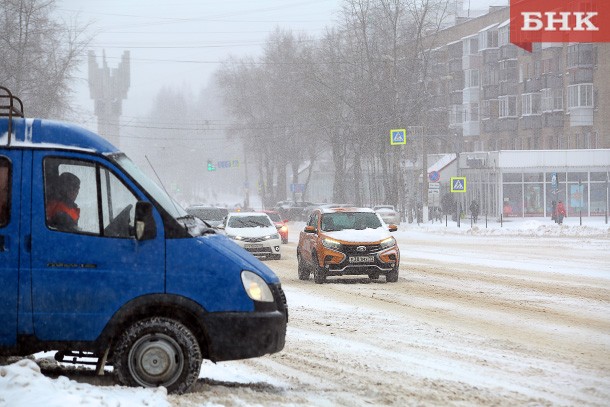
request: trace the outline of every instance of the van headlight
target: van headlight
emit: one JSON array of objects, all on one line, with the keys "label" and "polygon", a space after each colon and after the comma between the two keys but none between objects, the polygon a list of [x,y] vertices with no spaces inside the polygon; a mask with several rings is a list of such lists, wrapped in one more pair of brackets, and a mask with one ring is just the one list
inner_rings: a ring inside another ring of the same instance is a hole
[{"label": "van headlight", "polygon": [[267,284],[261,277],[254,273],[250,271],[244,270],[241,274],[241,279],[245,290],[248,295],[251,299],[255,301],[266,302],[275,302],[271,291]]},{"label": "van headlight", "polygon": [[396,241],[394,237],[390,237],[386,239],[385,239],[380,243],[380,247],[382,250],[394,246],[396,243]]}]

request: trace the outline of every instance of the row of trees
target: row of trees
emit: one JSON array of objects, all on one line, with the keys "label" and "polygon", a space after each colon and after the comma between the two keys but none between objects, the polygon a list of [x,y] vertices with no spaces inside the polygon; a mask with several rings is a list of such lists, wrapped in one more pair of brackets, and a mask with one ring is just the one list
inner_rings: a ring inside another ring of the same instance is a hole
[{"label": "row of trees", "polygon": [[[404,150],[390,147],[388,130],[413,125],[425,126],[426,112],[430,108],[427,87],[428,51],[434,47],[430,40],[449,18],[449,0],[345,0],[336,26],[328,29],[322,38],[316,39],[279,29],[268,39],[262,58],[231,59],[218,71],[217,78],[223,92],[225,103],[237,124],[231,133],[240,135],[247,151],[254,155],[259,178],[266,181],[261,192],[264,205],[286,198],[286,168],[292,168],[292,183],[298,183],[297,175],[302,167],[308,167],[308,182],[313,164],[329,151],[334,166],[333,201],[367,204],[370,199],[398,204],[400,195],[404,195],[401,162],[405,157]],[[375,180],[381,180],[381,186],[371,182],[372,192],[352,187],[362,185],[365,174]],[[411,144],[406,154],[416,154]]]},{"label": "row of trees", "polygon": [[73,82],[75,73],[85,54],[85,50],[91,39],[85,35],[86,27],[81,25],[76,21],[60,21],[53,18],[56,0],[0,0],[0,83],[22,99],[26,113],[29,117],[59,118],[68,116],[71,111],[69,102],[71,86]]}]

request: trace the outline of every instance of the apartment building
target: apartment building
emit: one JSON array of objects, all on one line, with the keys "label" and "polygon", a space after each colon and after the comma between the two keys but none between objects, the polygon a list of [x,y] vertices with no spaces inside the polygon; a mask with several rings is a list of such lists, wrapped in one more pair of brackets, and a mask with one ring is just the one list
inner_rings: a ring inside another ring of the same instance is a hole
[{"label": "apartment building", "polygon": [[430,67],[428,81],[432,104],[427,122],[429,134],[444,135],[445,142],[432,143],[437,152],[453,152],[515,150],[589,149],[610,148],[610,50],[610,43],[539,43],[533,45],[533,52],[526,52],[510,43],[509,7],[491,7],[489,14],[462,22],[429,38],[430,55],[429,59]]}]

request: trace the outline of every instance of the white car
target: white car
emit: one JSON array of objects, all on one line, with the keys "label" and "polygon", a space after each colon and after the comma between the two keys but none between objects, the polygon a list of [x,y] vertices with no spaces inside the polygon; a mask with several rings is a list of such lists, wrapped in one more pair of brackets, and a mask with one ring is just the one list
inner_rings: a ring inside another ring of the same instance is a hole
[{"label": "white car", "polygon": [[258,212],[230,212],[226,218],[223,227],[227,236],[240,246],[254,255],[258,257],[265,257],[273,259],[281,259],[281,239],[276,227],[267,214]]},{"label": "white car", "polygon": [[400,215],[395,209],[393,205],[378,205],[373,207],[373,210],[380,215],[384,222],[389,225],[391,224],[398,225],[400,224]]}]

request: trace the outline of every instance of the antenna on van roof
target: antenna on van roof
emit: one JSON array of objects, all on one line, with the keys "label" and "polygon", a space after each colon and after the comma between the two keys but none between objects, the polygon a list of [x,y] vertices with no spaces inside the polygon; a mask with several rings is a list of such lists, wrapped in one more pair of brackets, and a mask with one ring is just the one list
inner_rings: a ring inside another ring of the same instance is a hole
[{"label": "antenna on van roof", "polygon": [[[8,117],[8,137],[7,146],[10,145],[12,133],[12,120],[13,116],[24,118],[24,113],[23,104],[21,100],[17,97],[13,95],[9,89],[3,86],[0,86],[0,90],[5,93],[0,93],[0,117]],[[4,100],[8,99],[8,101]]]},{"label": "antenna on van roof", "polygon": [[168,192],[163,183],[149,159],[147,155],[145,155],[145,157],[148,163],[159,182],[161,186],[169,198],[177,212],[179,212],[176,206],[176,204],[171,196]]}]

